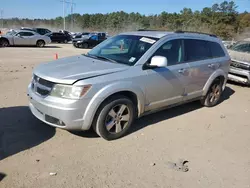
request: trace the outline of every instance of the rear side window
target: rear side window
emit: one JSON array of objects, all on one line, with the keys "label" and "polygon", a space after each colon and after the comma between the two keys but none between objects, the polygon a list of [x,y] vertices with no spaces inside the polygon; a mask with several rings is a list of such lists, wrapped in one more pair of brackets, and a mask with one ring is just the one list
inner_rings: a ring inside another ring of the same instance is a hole
[{"label": "rear side window", "polygon": [[219,44],[215,42],[208,42],[211,50],[212,58],[224,57],[225,55],[225,53],[220,44]]},{"label": "rear side window", "polygon": [[34,34],[30,32],[19,32],[19,35],[22,36],[33,36]]},{"label": "rear side window", "polygon": [[211,58],[210,48],[208,42],[203,40],[190,39],[186,39],[184,40],[185,50],[185,61],[196,61],[203,60]]}]

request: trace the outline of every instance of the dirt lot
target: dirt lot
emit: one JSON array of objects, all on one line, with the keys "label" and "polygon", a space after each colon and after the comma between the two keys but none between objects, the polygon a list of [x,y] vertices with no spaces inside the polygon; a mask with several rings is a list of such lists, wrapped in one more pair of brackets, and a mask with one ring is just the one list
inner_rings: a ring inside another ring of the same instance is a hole
[{"label": "dirt lot", "polygon": [[[250,88],[243,87],[229,84],[226,89],[221,104],[213,108],[202,108],[197,102],[178,107],[147,116],[137,121],[129,135],[116,141],[108,142],[98,137],[92,131],[74,133],[52,128],[35,119],[31,114],[27,106],[26,88],[31,78],[32,68],[41,62],[53,60],[55,52],[59,54],[58,58],[83,53],[84,50],[73,48],[71,44],[65,45],[51,45],[45,49],[33,48],[0,48],[0,159],[0,188],[24,187],[32,188],[36,187],[71,188],[79,187],[94,188],[123,187],[140,188],[144,187],[185,188],[205,187],[222,188],[243,188],[250,187]],[[187,164],[189,168],[189,172],[183,172],[170,167],[169,163],[177,162],[181,159],[189,161]],[[56,172],[56,176],[50,176],[50,172]]]}]

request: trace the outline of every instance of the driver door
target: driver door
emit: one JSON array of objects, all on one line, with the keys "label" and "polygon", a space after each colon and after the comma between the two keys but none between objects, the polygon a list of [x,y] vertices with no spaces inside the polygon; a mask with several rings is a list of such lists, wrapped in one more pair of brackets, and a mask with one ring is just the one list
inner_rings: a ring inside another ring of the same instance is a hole
[{"label": "driver door", "polygon": [[175,39],[177,40],[172,40],[167,42],[160,47],[152,56],[163,56],[167,58],[168,62],[168,67],[163,67],[151,68],[144,70],[147,72],[147,76],[145,79],[146,99],[147,97],[148,104],[145,108],[146,111],[153,110],[163,107],[171,105],[182,102],[184,98],[185,94],[185,86],[187,82],[186,78],[187,79],[189,67],[188,63],[184,63],[183,40],[179,39]]},{"label": "driver door", "polygon": [[31,35],[25,34],[29,32],[21,32],[17,33],[14,37],[14,45],[30,45],[30,36]]}]

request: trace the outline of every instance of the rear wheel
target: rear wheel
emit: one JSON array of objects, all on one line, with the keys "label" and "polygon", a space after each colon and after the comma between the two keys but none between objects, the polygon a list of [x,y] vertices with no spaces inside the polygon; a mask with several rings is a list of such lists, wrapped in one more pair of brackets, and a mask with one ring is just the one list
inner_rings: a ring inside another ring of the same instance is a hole
[{"label": "rear wheel", "polygon": [[88,43],[83,43],[82,46],[82,48],[87,49],[89,47]]},{"label": "rear wheel", "polygon": [[9,45],[9,41],[5,39],[1,39],[3,40],[0,40],[0,46],[4,47],[8,47]]},{"label": "rear wheel", "polygon": [[38,40],[36,44],[37,47],[44,47],[45,46],[45,42],[42,40]]},{"label": "rear wheel", "polygon": [[220,80],[215,80],[211,86],[210,87],[206,95],[201,101],[202,105],[206,106],[207,107],[212,107],[217,105],[221,97],[222,91],[222,82],[221,84]]},{"label": "rear wheel", "polygon": [[117,139],[125,135],[133,122],[135,115],[135,110],[134,105],[131,100],[124,96],[120,96],[118,95],[111,98],[111,99],[104,102],[99,109],[93,126],[98,135],[107,140],[112,140]]},{"label": "rear wheel", "polygon": [[67,41],[65,38],[64,43],[68,43],[68,39]]}]

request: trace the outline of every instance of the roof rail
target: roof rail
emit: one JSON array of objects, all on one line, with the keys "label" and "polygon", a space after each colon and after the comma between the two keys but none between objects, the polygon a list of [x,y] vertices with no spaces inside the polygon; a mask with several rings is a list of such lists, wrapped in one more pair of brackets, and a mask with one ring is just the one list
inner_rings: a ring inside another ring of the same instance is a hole
[{"label": "roof rail", "polygon": [[213,34],[205,33],[201,32],[187,31],[178,30],[174,32],[177,33],[188,33],[201,34],[208,35],[212,37],[216,37],[217,39],[217,36]]},{"label": "roof rail", "polygon": [[146,29],[139,29],[136,31],[157,31],[159,30]]}]

